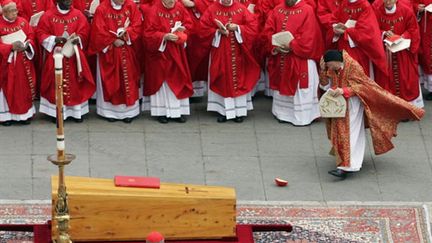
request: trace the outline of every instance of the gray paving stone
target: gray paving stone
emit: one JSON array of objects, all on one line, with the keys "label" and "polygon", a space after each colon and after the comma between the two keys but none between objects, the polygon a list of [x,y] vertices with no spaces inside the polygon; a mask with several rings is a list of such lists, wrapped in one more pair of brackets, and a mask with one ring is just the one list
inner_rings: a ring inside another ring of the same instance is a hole
[{"label": "gray paving stone", "polygon": [[221,156],[219,155],[228,156],[230,155],[235,156],[257,156],[257,144],[255,134],[256,133],[250,132],[236,131],[238,132],[222,133],[201,133],[203,152],[204,156]]},{"label": "gray paving stone", "polygon": [[32,174],[31,160],[31,156],[29,155],[5,155],[1,154],[0,157],[0,180],[2,179],[13,178],[31,178]]},{"label": "gray paving stone", "polygon": [[[49,131],[33,131],[33,139],[32,154],[54,154],[56,151],[56,130],[51,130]],[[82,154],[87,155],[89,148],[89,133],[84,131],[77,131],[65,130],[65,149],[67,153],[78,154]]]},{"label": "gray paving stone", "polygon": [[284,155],[289,156],[294,153],[308,156],[309,155],[314,155],[313,146],[311,142],[311,137],[309,128],[302,127],[303,131],[304,132],[293,135],[282,133],[257,133],[257,138],[259,149],[259,153],[266,156],[279,155]]},{"label": "gray paving stone", "polygon": [[117,175],[140,176],[147,176],[147,169],[145,159],[145,157],[138,155],[128,155],[130,156],[122,155],[112,156],[112,154],[100,153],[91,153],[90,158],[90,176],[100,178],[112,178]]},{"label": "gray paving stone", "polygon": [[169,155],[175,155],[184,156],[188,155],[192,157],[198,156],[202,156],[201,143],[201,139],[198,133],[183,133],[179,132],[163,133],[145,133],[146,151],[148,156]]},{"label": "gray paving stone", "polygon": [[258,158],[254,157],[244,157],[210,156],[204,158],[206,177],[206,185],[216,185],[236,187],[237,199],[242,200],[265,200],[265,194],[261,175],[260,171]]},{"label": "gray paving stone", "polygon": [[101,153],[105,154],[109,156],[118,157],[124,157],[130,155],[145,155],[144,134],[139,132],[138,133],[130,132],[90,132],[89,136],[90,138],[90,154],[95,153]]},{"label": "gray paving stone", "polygon": [[32,181],[31,177],[17,177],[13,178],[0,178],[0,198],[5,199],[31,199],[32,197]]},{"label": "gray paving stone", "polygon": [[159,177],[162,181],[166,182],[170,182],[192,184],[205,184],[204,166],[202,156],[197,156],[177,155],[179,156],[171,155],[150,155],[147,157],[148,171],[148,176],[154,176]]},{"label": "gray paving stone", "polygon": [[32,150],[32,135],[31,128],[28,127],[22,128],[22,126],[13,126],[9,128],[8,126],[9,130],[0,130],[0,147],[2,155],[15,155],[30,154]]},{"label": "gray paving stone", "polygon": [[[32,182],[33,186],[33,191],[31,199],[40,200],[52,199],[51,198],[51,178],[49,177],[44,177],[42,178],[33,178]],[[67,188],[67,183],[66,186]]]}]

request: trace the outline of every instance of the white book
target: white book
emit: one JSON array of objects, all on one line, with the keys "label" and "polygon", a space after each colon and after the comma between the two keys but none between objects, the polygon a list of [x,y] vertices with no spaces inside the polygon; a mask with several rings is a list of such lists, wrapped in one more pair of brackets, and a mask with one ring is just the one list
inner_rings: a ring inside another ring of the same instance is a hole
[{"label": "white book", "polygon": [[254,8],[255,10],[255,4],[249,4],[247,8],[248,9],[250,13],[255,13]]},{"label": "white book", "polygon": [[356,20],[348,19],[345,24],[346,27],[349,28],[354,28],[356,25],[357,20],[356,22]]},{"label": "white book", "polygon": [[41,17],[44,13],[44,11],[41,11],[32,15],[29,22],[30,26],[35,27],[37,26],[39,21]]},{"label": "white book", "polygon": [[394,44],[390,46],[387,46],[388,50],[389,50],[393,53],[395,53],[409,48],[411,43],[411,41],[410,39],[406,39],[402,38],[402,42],[401,40],[398,44]]},{"label": "white book", "polygon": [[89,13],[93,15],[94,15],[95,12],[100,3],[100,0],[93,0],[90,5],[89,8]]},{"label": "white book", "polygon": [[425,7],[425,11],[430,12],[428,13],[432,13],[432,4],[430,4]]},{"label": "white book", "polygon": [[281,47],[289,44],[294,38],[291,32],[287,31],[282,31],[284,32],[279,32],[275,34],[272,35],[272,45],[274,46]]},{"label": "white book", "polygon": [[13,33],[1,36],[1,39],[4,44],[11,44],[17,41],[19,41],[23,43],[26,41],[27,37],[23,30],[18,30],[20,31],[13,32]]}]

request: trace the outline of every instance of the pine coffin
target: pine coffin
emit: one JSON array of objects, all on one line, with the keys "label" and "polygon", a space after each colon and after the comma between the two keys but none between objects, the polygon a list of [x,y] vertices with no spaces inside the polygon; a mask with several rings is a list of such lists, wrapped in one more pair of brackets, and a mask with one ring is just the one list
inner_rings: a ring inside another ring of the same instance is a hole
[{"label": "pine coffin", "polygon": [[[166,240],[201,239],[219,239],[227,237],[235,237],[236,213],[236,197],[234,188],[197,185],[191,185],[168,183],[161,183],[160,189],[121,187],[115,187],[113,179],[104,179],[69,176],[65,180],[68,195],[69,213],[71,218],[69,233],[73,241],[119,241],[144,240],[150,232],[157,231],[163,234]],[[58,183],[58,177],[53,175],[52,180],[53,218],[55,201],[57,197]],[[54,239],[56,235],[56,223],[53,219],[52,234]]]}]

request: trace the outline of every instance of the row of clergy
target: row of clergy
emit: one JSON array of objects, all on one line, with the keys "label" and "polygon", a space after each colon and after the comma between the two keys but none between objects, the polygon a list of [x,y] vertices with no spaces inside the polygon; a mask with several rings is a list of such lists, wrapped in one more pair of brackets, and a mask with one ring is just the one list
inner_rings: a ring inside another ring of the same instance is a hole
[{"label": "row of clergy", "polygon": [[[365,0],[346,0],[317,2],[302,0],[288,0],[268,6],[263,3],[246,3],[229,0],[210,1],[200,0],[191,1],[159,0],[138,5],[130,0],[103,0],[92,14],[87,8],[92,3],[86,2],[83,12],[74,7],[71,0],[59,0],[46,9],[34,26],[30,25],[26,18],[19,16],[19,9],[31,6],[34,12],[41,10],[41,3],[36,0],[26,4],[23,0],[3,0],[0,22],[0,64],[2,68],[0,80],[0,123],[8,126],[14,121],[28,123],[35,113],[34,98],[40,93],[40,112],[55,118],[55,84],[53,52],[55,47],[62,47],[65,55],[63,62],[64,116],[80,121],[88,111],[88,100],[94,95],[97,103],[97,114],[111,121],[120,120],[131,122],[142,110],[149,110],[162,124],[173,118],[183,123],[189,112],[189,98],[195,93],[200,96],[207,89],[207,110],[218,112],[218,123],[231,119],[241,122],[253,107],[251,98],[254,92],[261,90],[273,97],[272,112],[278,120],[298,125],[307,125],[320,116],[318,106],[319,74],[319,61],[326,47],[344,50],[358,62],[367,74],[386,90],[420,107],[423,103],[420,88],[420,76],[424,79],[426,87],[432,86],[432,28],[431,15],[426,15],[428,2],[412,4],[406,0],[386,0],[372,4]],[[144,105],[140,109],[139,100],[142,95]],[[419,75],[419,62],[423,74]],[[264,5],[270,8],[263,12]]]}]

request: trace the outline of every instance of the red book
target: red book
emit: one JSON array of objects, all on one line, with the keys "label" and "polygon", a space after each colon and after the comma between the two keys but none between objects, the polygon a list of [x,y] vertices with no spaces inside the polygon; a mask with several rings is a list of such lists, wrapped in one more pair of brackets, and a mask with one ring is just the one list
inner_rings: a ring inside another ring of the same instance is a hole
[{"label": "red book", "polygon": [[145,177],[125,176],[115,176],[114,179],[115,186],[124,187],[131,187],[150,188],[154,188],[159,189],[160,187],[160,178],[154,177]]}]

